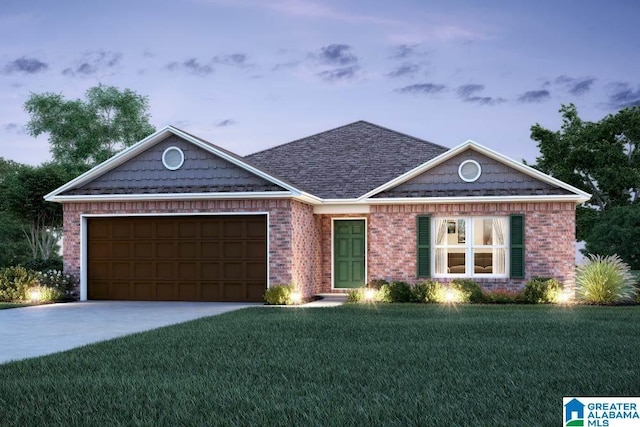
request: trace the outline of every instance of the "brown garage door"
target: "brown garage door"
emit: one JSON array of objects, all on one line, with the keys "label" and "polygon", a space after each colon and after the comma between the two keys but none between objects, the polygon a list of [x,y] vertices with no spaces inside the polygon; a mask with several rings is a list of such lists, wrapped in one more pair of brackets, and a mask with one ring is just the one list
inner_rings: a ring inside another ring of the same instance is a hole
[{"label": "brown garage door", "polygon": [[262,301],[267,282],[266,278],[267,272],[266,215],[239,216],[141,217],[89,218],[87,230],[88,284],[88,299],[131,300],[219,301]]}]

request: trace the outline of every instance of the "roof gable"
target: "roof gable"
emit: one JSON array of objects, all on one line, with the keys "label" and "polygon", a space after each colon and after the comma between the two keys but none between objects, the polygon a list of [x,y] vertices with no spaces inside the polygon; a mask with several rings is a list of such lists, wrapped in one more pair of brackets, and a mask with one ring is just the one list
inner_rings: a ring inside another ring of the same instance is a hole
[{"label": "roof gable", "polygon": [[[66,191],[63,195],[128,194],[187,193],[261,192],[286,191],[284,188],[256,175],[237,165],[195,145],[176,135],[171,135],[161,141],[80,187]],[[178,147],[184,154],[184,162],[181,168],[174,170],[167,169],[162,162],[163,151],[171,147]]]},{"label": "roof gable", "polygon": [[[591,195],[521,163],[515,161],[472,141],[467,142],[437,157],[372,191],[360,199],[363,200],[368,198],[372,201],[376,199],[435,199],[510,198],[534,199],[545,198],[563,198],[582,202],[589,199]],[[474,160],[480,165],[482,172],[475,182],[466,182],[458,175],[458,167],[466,160]]]},{"label": "roof gable", "polygon": [[[241,157],[172,127],[166,127],[141,141],[45,196],[46,200],[55,201],[79,200],[85,198],[164,198],[178,195],[193,196],[227,195],[232,197],[265,195],[270,197],[295,196],[302,194],[291,185],[244,161]],[[162,152],[171,145],[181,149],[186,157],[182,167],[173,171],[166,169],[162,162]]]},{"label": "roof gable", "polygon": [[298,188],[323,199],[355,199],[416,167],[448,150],[444,147],[363,121],[359,121],[354,123],[246,156],[254,164],[290,182]]}]

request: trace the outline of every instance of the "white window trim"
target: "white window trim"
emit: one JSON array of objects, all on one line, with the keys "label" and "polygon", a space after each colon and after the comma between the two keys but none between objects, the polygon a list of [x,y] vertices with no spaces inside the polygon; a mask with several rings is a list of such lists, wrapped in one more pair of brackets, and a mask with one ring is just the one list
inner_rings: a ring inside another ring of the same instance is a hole
[{"label": "white window trim", "polygon": [[[473,160],[465,160],[459,165],[458,172],[460,178],[464,181],[469,183],[474,182],[478,180],[482,173],[482,169],[480,165],[477,161]],[[463,167],[467,164],[470,164],[468,163],[474,164],[477,168],[477,174],[472,178],[467,178],[463,176],[462,171]]]},{"label": "white window trim", "polygon": [[[510,276],[510,224],[509,217],[504,215],[486,216],[453,216],[433,216],[431,219],[431,242],[430,266],[433,278],[464,278],[487,279],[508,279]],[[493,219],[496,218],[501,218],[505,219],[506,226],[505,233],[505,245],[482,245],[482,248],[488,249],[501,248],[505,248],[505,274],[491,274],[475,273],[473,258],[473,248],[479,246],[473,244],[474,232],[473,225],[473,220]],[[438,219],[455,220],[465,220],[465,244],[446,246],[452,248],[465,248],[465,270],[471,272],[470,274],[462,273],[450,273],[438,274],[436,270],[436,251],[438,247],[444,247],[436,244],[437,233],[435,232],[436,228],[436,224]]]},{"label": "white window trim", "polygon": [[[181,168],[184,163],[185,157],[184,152],[179,147],[173,146],[171,146],[164,150],[164,151],[162,155],[162,162],[166,169],[171,170],[177,170]],[[168,152],[173,151],[173,150],[177,151],[180,154],[181,158],[180,163],[177,165],[172,166],[167,164],[166,160],[166,156]]]}]

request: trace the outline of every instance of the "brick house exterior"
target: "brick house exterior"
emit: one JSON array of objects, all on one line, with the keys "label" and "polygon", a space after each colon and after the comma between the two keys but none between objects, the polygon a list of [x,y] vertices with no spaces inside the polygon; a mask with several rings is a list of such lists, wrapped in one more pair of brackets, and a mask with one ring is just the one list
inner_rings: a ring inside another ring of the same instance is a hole
[{"label": "brick house exterior", "polygon": [[[446,283],[456,277],[470,277],[487,289],[520,290],[526,281],[535,276],[554,277],[571,289],[574,283],[575,225],[575,204],[587,201],[590,195],[472,142],[450,149],[364,122],[358,122],[242,158],[185,132],[168,126],[48,195],[47,200],[64,203],[64,270],[80,277],[80,298],[87,299],[124,295],[125,299],[153,299],[256,300],[260,294],[242,294],[242,277],[258,276],[255,266],[266,262],[265,287],[291,282],[306,296],[327,292],[343,292],[374,279],[399,280],[414,283],[429,276]],[[265,235],[250,237],[253,223],[240,221],[238,238],[223,224],[220,233],[231,235],[219,245],[220,251],[230,253],[213,258],[204,248],[197,255],[182,253],[180,248],[200,247],[200,237],[187,240],[177,235],[138,242],[134,236],[114,237],[107,244],[109,252],[103,258],[101,246],[92,247],[88,224],[125,217],[149,218],[149,226],[161,227],[151,222],[160,217],[176,218],[171,230],[182,230],[181,218],[211,218],[209,228],[241,214],[266,225]],[[175,248],[170,260],[178,270],[175,280],[152,272],[161,268],[153,252],[137,256],[138,247],[160,248],[162,244]],[[224,271],[214,278],[198,273],[207,262]],[[104,289],[98,293],[93,282],[98,271],[107,276]],[[522,220],[523,232],[519,238],[512,221],[514,215]],[[161,294],[159,288],[169,281],[173,294]],[[428,241],[419,242],[421,217]],[[264,261],[255,258],[248,247],[264,252]],[[181,275],[190,265],[196,272],[193,277]],[[130,277],[118,277],[124,263]],[[117,253],[119,247],[128,248],[126,258]],[[196,290],[182,294],[181,287]]]}]

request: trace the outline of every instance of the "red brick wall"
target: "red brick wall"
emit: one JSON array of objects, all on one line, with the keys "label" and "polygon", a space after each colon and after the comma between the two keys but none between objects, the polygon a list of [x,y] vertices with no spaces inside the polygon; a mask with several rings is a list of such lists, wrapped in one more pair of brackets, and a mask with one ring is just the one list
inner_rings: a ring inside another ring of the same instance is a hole
[{"label": "red brick wall", "polygon": [[122,214],[211,213],[256,212],[269,212],[269,284],[286,283],[292,282],[292,200],[234,200],[230,201],[157,201],[121,202],[64,203],[64,238],[63,247],[65,272],[80,276],[81,257],[80,234],[81,214],[115,215]]},{"label": "red brick wall", "polygon": [[[535,276],[553,277],[564,283],[567,288],[574,288],[575,252],[575,204],[570,202],[560,203],[500,203],[408,205],[372,205],[368,225],[368,279],[404,280],[410,283],[416,282],[416,216],[421,214],[461,216],[472,216],[525,214],[525,280],[485,279],[476,279],[486,289],[521,289],[525,282]],[[323,280],[323,287],[327,286]]]},{"label": "red brick wall", "polygon": [[320,217],[313,214],[313,206],[296,201],[292,201],[291,211],[292,235],[291,243],[292,251],[292,269],[291,273],[293,282],[305,296],[310,296],[322,291],[320,286],[322,267],[321,226]]}]

